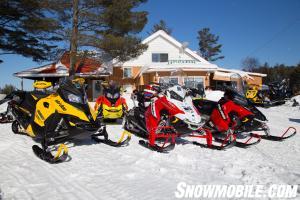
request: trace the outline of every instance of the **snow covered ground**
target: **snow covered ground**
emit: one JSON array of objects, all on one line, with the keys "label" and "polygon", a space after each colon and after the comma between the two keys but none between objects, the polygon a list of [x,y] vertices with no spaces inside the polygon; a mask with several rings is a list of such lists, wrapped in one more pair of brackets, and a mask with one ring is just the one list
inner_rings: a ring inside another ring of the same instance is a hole
[{"label": "snow covered ground", "polygon": [[[9,124],[0,124],[0,199],[28,199],[106,199],[175,199],[174,193],[178,183],[183,181],[189,184],[261,184],[267,186],[271,184],[300,184],[300,134],[283,142],[263,141],[257,145],[246,149],[234,147],[225,151],[217,151],[198,147],[190,144],[186,145],[177,145],[175,149],[168,154],[157,153],[144,148],[138,144],[139,138],[133,136],[129,146],[121,148],[116,148],[101,144],[97,144],[88,140],[76,142],[76,146],[69,149],[72,160],[61,164],[52,165],[40,160],[33,153],[30,147],[36,143],[29,137],[13,134]],[[266,114],[269,120],[269,125],[273,134],[278,135],[289,126],[295,126],[300,133],[300,112],[299,107],[292,107],[288,104],[267,109],[261,108],[262,112]],[[108,131],[112,134],[118,134],[122,132],[121,125],[108,125]]]}]

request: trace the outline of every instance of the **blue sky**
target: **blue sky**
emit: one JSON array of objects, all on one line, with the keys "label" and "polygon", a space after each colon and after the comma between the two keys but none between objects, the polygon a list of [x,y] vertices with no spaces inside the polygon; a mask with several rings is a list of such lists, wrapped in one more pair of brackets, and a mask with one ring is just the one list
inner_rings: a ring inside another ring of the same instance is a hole
[{"label": "blue sky", "polygon": [[[156,23],[161,19],[165,20],[172,29],[172,36],[182,42],[189,41],[189,48],[197,51],[198,47],[197,32],[202,28],[209,27],[213,33],[220,37],[219,43],[223,44],[222,53],[226,58],[216,62],[219,66],[229,68],[239,68],[243,58],[250,56],[258,58],[261,63],[267,62],[273,65],[277,63],[283,63],[289,65],[294,65],[300,62],[300,0],[209,0],[150,0],[145,4],[138,9],[149,11],[148,23],[140,34],[141,39],[147,37],[147,33],[152,27]],[[4,63],[0,64],[0,87],[7,83],[11,83],[19,87],[20,85],[20,80],[12,76],[13,73],[30,67],[39,66],[40,63],[31,62],[31,59],[16,55],[0,56]],[[25,87],[30,88],[31,81],[25,81]]]}]

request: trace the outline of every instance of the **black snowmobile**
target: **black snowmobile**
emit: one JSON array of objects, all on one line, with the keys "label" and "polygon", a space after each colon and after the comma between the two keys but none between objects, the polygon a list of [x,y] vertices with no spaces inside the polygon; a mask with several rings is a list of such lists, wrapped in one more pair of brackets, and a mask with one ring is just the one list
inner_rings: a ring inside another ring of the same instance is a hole
[{"label": "black snowmobile", "polygon": [[271,83],[268,85],[270,89],[269,95],[270,97],[271,105],[272,103],[272,102],[278,105],[279,104],[284,104],[286,99],[287,99],[291,97],[291,91],[289,88],[289,82],[287,79],[283,79],[283,80],[279,82],[275,82]]},{"label": "black snowmobile", "polygon": [[292,93],[289,87],[289,81],[285,79],[281,80],[283,81],[278,82],[274,82],[267,85],[263,85],[260,87],[254,86],[246,91],[246,96],[250,101],[256,105],[267,107],[272,106],[281,105],[285,103],[287,99],[291,97]]},{"label": "black snowmobile", "polygon": [[[12,98],[10,102],[12,113],[15,119],[15,120],[12,124],[12,129],[14,133],[24,133],[32,137],[37,141],[41,143],[42,148],[35,144],[32,148],[35,154],[40,158],[50,163],[55,163],[67,160],[68,156],[68,148],[63,143],[77,139],[90,138],[91,136],[99,142],[102,142],[112,146],[122,146],[127,144],[131,138],[129,137],[123,141],[114,142],[108,139],[108,134],[106,131],[105,125],[98,120],[96,114],[88,104],[83,79],[76,79],[72,81],[69,79],[64,79],[59,85],[57,91],[50,94],[43,93],[36,91],[31,92],[17,91],[12,94]],[[57,144],[60,144],[57,149],[50,148]],[[56,155],[52,155],[51,151],[57,150]],[[39,87],[38,83],[34,86]],[[104,139],[97,138],[102,136]]]},{"label": "black snowmobile", "polygon": [[0,101],[0,105],[4,104],[4,103],[8,102],[7,108],[5,112],[0,113],[0,124],[3,123],[10,123],[14,121],[14,118],[11,112],[11,108],[10,101],[12,97],[11,98],[11,94],[9,95],[8,95],[3,99]]}]

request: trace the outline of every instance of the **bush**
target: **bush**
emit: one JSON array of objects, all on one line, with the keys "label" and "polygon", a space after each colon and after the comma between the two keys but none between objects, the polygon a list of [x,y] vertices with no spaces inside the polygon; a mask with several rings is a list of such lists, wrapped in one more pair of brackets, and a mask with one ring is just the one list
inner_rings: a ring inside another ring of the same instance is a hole
[{"label": "bush", "polygon": [[5,84],[5,85],[2,89],[0,88],[1,93],[4,94],[9,94],[17,89],[16,88],[14,85],[9,84]]}]

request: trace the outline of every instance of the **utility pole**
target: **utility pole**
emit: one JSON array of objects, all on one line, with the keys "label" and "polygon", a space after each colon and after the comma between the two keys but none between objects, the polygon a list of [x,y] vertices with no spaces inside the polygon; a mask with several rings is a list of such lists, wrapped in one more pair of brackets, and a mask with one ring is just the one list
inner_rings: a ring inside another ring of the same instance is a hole
[{"label": "utility pole", "polygon": [[22,92],[24,89],[23,82],[23,78],[21,78],[21,88]]}]

